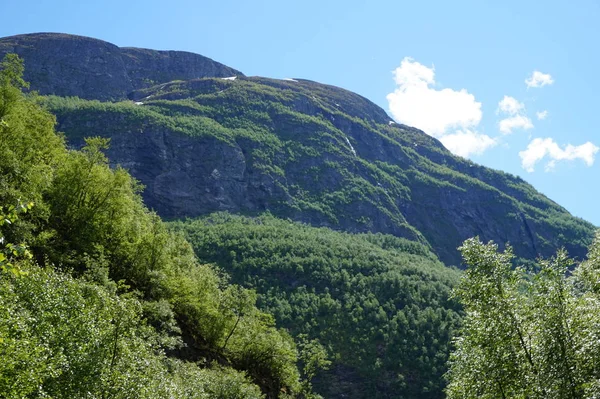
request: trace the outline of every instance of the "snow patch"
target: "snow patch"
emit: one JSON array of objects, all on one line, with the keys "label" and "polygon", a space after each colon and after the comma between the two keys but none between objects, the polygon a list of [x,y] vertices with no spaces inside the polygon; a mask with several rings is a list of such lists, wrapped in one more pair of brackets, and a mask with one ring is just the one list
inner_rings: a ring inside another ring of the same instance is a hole
[{"label": "snow patch", "polygon": [[223,80],[229,80],[231,81],[236,80],[237,76],[233,76],[229,77],[221,78]]},{"label": "snow patch", "polygon": [[390,125],[394,125],[397,123],[393,121],[389,121],[388,124]]},{"label": "snow patch", "polygon": [[357,156],[357,154],[354,148],[350,142],[348,138],[349,137],[345,137],[346,142],[350,148],[350,149],[354,156]]},{"label": "snow patch", "polygon": [[297,84],[298,81],[294,79],[290,78],[283,78],[282,80],[293,82],[296,82]]},{"label": "snow patch", "polygon": [[144,103],[139,101],[138,102],[134,102],[135,105],[144,105]]}]

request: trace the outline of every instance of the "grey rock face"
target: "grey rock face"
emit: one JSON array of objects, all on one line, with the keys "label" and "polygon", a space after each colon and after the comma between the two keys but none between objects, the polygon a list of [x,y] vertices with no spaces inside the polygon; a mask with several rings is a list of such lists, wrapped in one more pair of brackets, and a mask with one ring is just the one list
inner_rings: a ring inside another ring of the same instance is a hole
[{"label": "grey rock face", "polygon": [[214,61],[208,58],[193,53],[180,51],[160,51],[138,48],[122,48],[121,52],[125,67],[133,85],[137,89],[151,86],[158,83],[169,82],[175,80],[186,80],[209,77],[220,77],[243,76],[241,72]]},{"label": "grey rock face", "polygon": [[206,210],[217,211],[226,210],[237,211],[247,197],[248,186],[244,179],[246,173],[244,156],[240,148],[220,141],[213,138],[195,139],[170,132],[149,130],[142,134],[126,135],[117,135],[112,138],[111,147],[108,153],[109,158],[118,162],[146,185],[144,195],[148,206],[154,209],[165,210],[161,214],[166,217],[180,217],[202,213]]},{"label": "grey rock face", "polygon": [[78,96],[84,98],[92,98],[103,99],[122,98],[133,89],[118,47],[109,43],[85,37],[57,34],[42,34],[20,35],[0,39],[0,57],[4,57],[5,53],[15,53],[25,60],[25,79],[30,82],[32,88],[43,94],[52,94],[62,96]]},{"label": "grey rock face", "polygon": [[241,72],[197,54],[175,51],[160,51],[132,48],[120,48],[108,42],[81,36],[53,33],[37,33],[0,38],[0,60],[6,53],[15,53],[25,60],[25,80],[31,83],[31,88],[45,95],[75,96],[87,99],[110,100],[125,100],[133,90],[147,87],[151,85],[180,79],[184,80],[210,76],[214,77],[243,76]]},{"label": "grey rock face", "polygon": [[[273,201],[288,201],[288,196],[275,180],[253,169],[239,144],[226,142],[212,137],[194,138],[176,132],[150,127],[142,132],[117,132],[108,135],[111,139],[111,145],[107,154],[113,165],[124,167],[144,185],[143,196],[145,204],[167,219],[197,216],[216,211],[265,211]],[[102,129],[97,124],[89,124],[91,135],[95,133],[102,134],[97,129]],[[70,144],[75,147],[83,147],[83,140],[71,140]],[[59,128],[69,131],[69,121],[63,121]]]}]

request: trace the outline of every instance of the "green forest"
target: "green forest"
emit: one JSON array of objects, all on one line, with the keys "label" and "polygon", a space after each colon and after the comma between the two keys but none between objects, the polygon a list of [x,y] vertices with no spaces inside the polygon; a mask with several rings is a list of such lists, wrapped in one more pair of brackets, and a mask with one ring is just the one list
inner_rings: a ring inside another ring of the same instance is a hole
[{"label": "green forest", "polygon": [[[79,149],[70,148],[64,135],[57,132],[54,111],[85,116],[90,109],[121,113],[157,123],[173,124],[172,129],[210,132],[225,141],[233,141],[232,133],[280,148],[288,146],[254,124],[266,115],[249,113],[250,127],[232,116],[240,110],[205,108],[192,101],[165,102],[158,98],[150,109],[126,103],[110,104],[69,98],[43,97],[26,90],[23,61],[10,54],[0,64],[0,398],[102,398],[337,398],[594,398],[600,396],[600,235],[591,245],[587,259],[577,264],[563,249],[551,258],[523,262],[510,245],[485,243],[478,237],[466,240],[460,248],[464,270],[442,264],[426,237],[444,240],[443,234],[421,234],[403,219],[394,221],[410,231],[406,238],[380,233],[350,233],[293,221],[280,214],[249,212],[245,215],[217,212],[193,218],[163,220],[142,203],[143,186],[123,167],[111,165],[106,154],[111,139],[79,132],[84,145]],[[580,225],[555,204],[523,184],[495,176],[516,193],[509,199],[533,215],[539,213],[562,233],[561,244],[571,238],[580,246],[588,243],[589,224]],[[300,205],[326,213],[349,196],[381,196],[383,203],[393,196],[411,195],[409,188],[384,177],[405,172],[382,164],[363,165],[390,189],[359,181],[339,195],[304,192]],[[421,184],[486,185],[449,169],[427,164],[415,150],[408,155],[419,161]],[[256,152],[255,162],[271,174],[281,174],[267,153]],[[181,106],[222,119],[223,126],[203,116],[189,119],[178,114]],[[298,114],[298,125],[314,123],[327,130],[321,119]],[[291,100],[265,86],[263,94],[282,102]],[[241,100],[255,84],[243,83],[235,89]],[[301,146],[296,149],[304,156],[311,150]],[[208,79],[208,84],[232,84]],[[171,119],[157,112],[172,112]]]},{"label": "green forest", "polygon": [[64,138],[54,131],[55,118],[39,106],[35,95],[26,96],[19,90],[27,85],[22,79],[23,64],[16,56],[9,56],[3,61],[0,74],[0,199],[2,205],[0,267],[0,393],[7,398],[197,398],[313,397],[308,377],[329,363],[321,345],[307,339],[297,345],[286,331],[276,327],[273,316],[257,309],[255,292],[229,283],[227,276],[215,267],[199,261],[184,238],[168,229],[164,223],[144,206],[139,195],[140,185],[122,168],[111,169],[102,151],[109,144],[106,139],[90,138],[81,152],[67,149]]},{"label": "green forest", "polygon": [[461,314],[458,304],[451,299],[451,291],[459,279],[459,271],[444,266],[423,244],[387,235],[339,233],[326,228],[316,228],[277,219],[270,215],[252,218],[222,214],[213,214],[201,219],[170,223],[178,230],[183,230],[198,255],[228,272],[234,282],[257,291],[259,308],[274,315],[278,325],[287,328],[294,337],[306,335],[311,339],[318,338],[330,353],[333,363],[331,369],[320,376],[319,392],[328,397],[342,397],[346,395],[368,398],[391,394],[402,397],[438,397],[443,387],[443,375],[450,347],[450,340],[460,324]]}]

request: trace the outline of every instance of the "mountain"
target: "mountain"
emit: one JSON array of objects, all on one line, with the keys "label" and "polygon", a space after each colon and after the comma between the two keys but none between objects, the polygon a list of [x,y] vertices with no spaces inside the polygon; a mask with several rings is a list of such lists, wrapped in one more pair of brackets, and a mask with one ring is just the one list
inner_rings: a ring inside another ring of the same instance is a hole
[{"label": "mountain", "polygon": [[[144,185],[143,202],[188,238],[201,262],[210,262],[230,274],[233,282],[256,291],[259,308],[274,315],[258,315],[255,323],[287,328],[295,337],[319,338],[333,357],[332,370],[318,374],[313,383],[329,397],[441,397],[449,342],[460,323],[461,311],[449,297],[460,273],[451,266],[462,263],[456,248],[473,235],[502,244],[509,242],[522,263],[551,254],[564,246],[573,257],[584,258],[595,227],[571,214],[518,177],[484,167],[450,153],[440,142],[417,129],[394,123],[383,109],[361,96],[343,89],[302,79],[273,79],[249,76],[204,57],[190,53],[121,48],[99,40],[68,35],[43,33],[0,38],[0,54],[15,52],[25,59],[26,78],[41,95],[28,97],[56,115],[57,126],[73,149],[89,148],[84,139],[92,135],[111,139],[106,153],[114,170],[123,173],[122,166]],[[82,260],[96,268],[111,265],[116,281],[138,270],[136,244],[151,252],[155,242],[188,250],[168,236],[144,240],[101,232],[102,246],[86,237],[90,233],[85,221],[78,221],[76,232],[60,213],[49,220],[61,226],[42,234],[30,234],[61,255],[55,260],[42,250],[38,259],[73,268]],[[189,301],[204,292],[196,283],[176,281],[169,291],[190,352],[178,354],[194,361],[206,352],[203,341],[212,324],[201,319],[192,335],[186,328],[187,303],[179,303],[181,294]],[[151,263],[142,275],[126,281],[136,289],[156,279],[143,295],[162,295],[161,274]],[[251,376],[270,397],[278,396],[281,387],[258,375]],[[65,183],[49,197],[69,210],[64,193],[78,188]],[[112,252],[134,259],[130,265],[109,253],[117,237],[133,254],[119,247]],[[180,270],[175,256],[167,269],[183,280],[194,274]],[[102,225],[109,223],[119,211],[118,203],[102,216]],[[227,346],[227,333],[215,339],[217,353]],[[237,370],[259,370],[239,356]],[[128,229],[152,232],[150,227],[137,228],[136,217],[130,216]],[[229,324],[242,314],[234,309],[227,315]],[[204,306],[205,300],[196,300],[193,306]],[[94,212],[86,210],[85,217],[96,217]],[[49,195],[41,192],[38,203]],[[85,177],[71,172],[72,179]]]},{"label": "mountain", "polygon": [[109,157],[113,163],[125,166],[146,188],[143,194],[146,204],[165,218],[196,216],[223,210],[253,215],[268,210],[277,216],[351,232],[382,232],[427,243],[445,264],[461,264],[457,248],[465,239],[479,234],[480,239],[512,244],[518,257],[529,259],[550,255],[564,245],[572,256],[583,258],[595,227],[573,216],[518,177],[481,166],[448,152],[439,141],[414,128],[394,123],[383,110],[365,98],[343,89],[302,79],[280,80],[245,76],[240,72],[196,54],[121,48],[99,40],[68,35],[43,33],[0,38],[0,53],[15,52],[24,58],[30,87],[44,94],[88,99],[52,98],[46,101],[72,146],[80,147],[84,136],[96,135],[112,138]]}]

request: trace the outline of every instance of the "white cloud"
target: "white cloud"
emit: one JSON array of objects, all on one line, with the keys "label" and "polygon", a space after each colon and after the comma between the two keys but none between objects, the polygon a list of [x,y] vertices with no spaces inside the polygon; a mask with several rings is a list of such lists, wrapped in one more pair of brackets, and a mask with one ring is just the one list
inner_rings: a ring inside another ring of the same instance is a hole
[{"label": "white cloud", "polygon": [[530,118],[522,115],[516,115],[504,119],[499,122],[499,128],[502,133],[507,134],[511,134],[513,129],[521,128],[527,130],[531,129],[534,127],[532,123]]},{"label": "white cloud", "polygon": [[499,130],[504,134],[511,134],[513,130],[519,128],[527,130],[531,129],[534,127],[530,118],[524,115],[525,109],[525,105],[517,100],[513,97],[507,96],[505,95],[498,105],[497,114],[503,113],[510,116],[501,120],[499,123]]},{"label": "white cloud", "polygon": [[432,87],[435,83],[435,71],[434,67],[429,68],[408,57],[403,59],[400,66],[393,71],[394,77],[397,87],[393,93],[388,94],[387,98],[392,116],[399,122],[422,129],[428,134],[438,138],[441,138],[457,129],[473,129],[480,123],[482,117],[481,104],[475,100],[474,96],[463,89],[457,91],[449,88],[438,90]]},{"label": "white cloud", "polygon": [[542,111],[536,112],[536,116],[538,120],[542,120],[546,119],[548,115],[548,111],[546,110]]},{"label": "white cloud", "polygon": [[452,152],[460,156],[467,157],[473,154],[480,154],[496,144],[495,140],[486,135],[473,131],[482,119],[481,103],[475,101],[475,97],[464,89],[454,90],[449,88],[435,89],[435,68],[425,66],[408,57],[403,59],[400,66],[393,71],[397,88],[387,96],[390,112],[395,119],[399,122],[422,129],[428,134],[439,139]]},{"label": "white cloud", "polygon": [[449,151],[457,155],[467,157],[473,154],[476,155],[482,154],[486,150],[494,146],[497,144],[496,140],[484,134],[482,134],[468,130],[465,130],[445,135],[439,139]]},{"label": "white cloud", "polygon": [[397,68],[393,72],[396,83],[400,86],[412,86],[424,84],[426,85],[435,83],[434,76],[435,78],[435,67],[429,68],[415,61],[409,57],[405,57],[401,63],[401,66]]},{"label": "white cloud", "polygon": [[502,112],[512,115],[518,114],[519,112],[525,108],[524,104],[512,97],[505,95],[503,99],[499,102],[498,107],[497,113]]},{"label": "white cloud", "polygon": [[528,88],[537,88],[553,84],[554,81],[550,74],[545,74],[537,70],[532,73],[531,77],[527,78],[525,82]]},{"label": "white cloud", "polygon": [[546,171],[553,169],[558,161],[582,159],[587,166],[592,166],[595,159],[595,155],[600,149],[589,141],[579,146],[574,146],[570,144],[566,146],[562,149],[552,138],[536,138],[530,142],[526,150],[519,152],[522,163],[522,167],[529,172],[533,172],[536,164],[546,157],[550,158],[545,168]]}]

